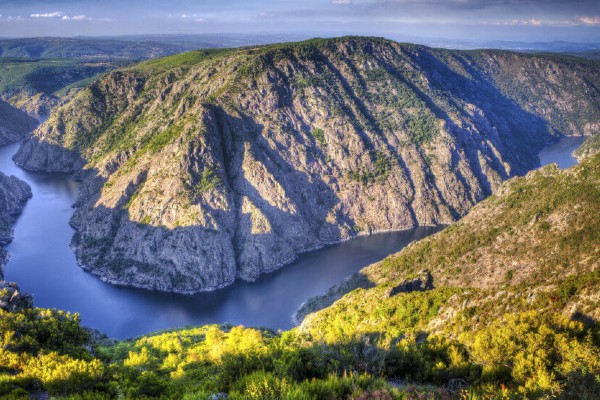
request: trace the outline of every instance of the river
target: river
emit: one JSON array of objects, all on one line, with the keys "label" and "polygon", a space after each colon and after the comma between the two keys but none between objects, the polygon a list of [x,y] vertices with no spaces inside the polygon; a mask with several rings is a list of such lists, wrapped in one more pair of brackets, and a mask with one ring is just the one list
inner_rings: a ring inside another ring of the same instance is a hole
[{"label": "river", "polygon": [[[354,239],[305,254],[292,264],[262,277],[254,283],[240,282],[222,290],[190,296],[155,292],[109,285],[82,270],[77,264],[69,243],[74,232],[68,223],[73,211],[72,206],[77,196],[78,184],[65,175],[26,172],[15,165],[11,158],[18,148],[18,143],[0,148],[0,171],[26,181],[32,188],[33,198],[29,201],[14,227],[15,233],[13,242],[6,247],[11,257],[4,271],[6,280],[17,282],[23,291],[33,294],[36,307],[55,308],[80,313],[83,325],[102,331],[114,338],[128,338],[163,329],[213,323],[228,323],[275,329],[289,329],[292,325],[291,316],[307,298],[320,294],[352,273],[401,249],[411,242],[436,232],[439,228],[423,227],[400,232],[384,233]],[[569,154],[583,142],[581,138],[566,138],[540,152],[541,163],[559,162],[562,169],[574,164],[576,160]]]}]

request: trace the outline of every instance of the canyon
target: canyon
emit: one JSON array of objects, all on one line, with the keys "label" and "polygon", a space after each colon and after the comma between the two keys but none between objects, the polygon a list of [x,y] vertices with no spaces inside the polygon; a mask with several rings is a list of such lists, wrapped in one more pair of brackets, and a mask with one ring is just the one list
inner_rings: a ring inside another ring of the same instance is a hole
[{"label": "canyon", "polygon": [[202,50],[145,62],[112,71],[62,105],[24,142],[14,160],[27,170],[69,173],[82,182],[71,223],[76,232],[71,243],[80,265],[106,282],[155,290],[190,294],[229,286],[237,279],[251,281],[292,261],[304,252],[362,235],[421,226],[450,224],[466,214],[476,203],[494,193],[505,179],[521,175],[539,166],[538,151],[561,135],[593,135],[600,125],[599,92],[600,71],[595,63],[568,57],[522,54],[495,50],[449,51],[373,38],[349,37],[288,44],[221,50]]}]

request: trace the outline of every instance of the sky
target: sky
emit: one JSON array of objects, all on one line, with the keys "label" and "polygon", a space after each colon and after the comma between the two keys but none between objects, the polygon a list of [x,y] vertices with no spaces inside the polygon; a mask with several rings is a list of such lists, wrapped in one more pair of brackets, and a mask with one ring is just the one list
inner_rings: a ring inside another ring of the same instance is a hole
[{"label": "sky", "polygon": [[143,34],[204,34],[208,33],[297,34],[309,36],[332,36],[350,34],[365,34],[383,36],[398,40],[409,40],[413,38],[478,41],[502,40],[536,42],[549,41],[600,42],[600,0],[346,0],[99,0],[0,0],[0,37],[73,36],[105,36]]}]

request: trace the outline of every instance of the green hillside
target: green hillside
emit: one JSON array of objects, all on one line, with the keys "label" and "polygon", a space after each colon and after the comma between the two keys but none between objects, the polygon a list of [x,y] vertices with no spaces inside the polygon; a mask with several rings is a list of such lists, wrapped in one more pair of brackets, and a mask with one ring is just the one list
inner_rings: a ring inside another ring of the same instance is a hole
[{"label": "green hillside", "polygon": [[448,399],[595,398],[600,391],[600,301],[598,297],[600,237],[600,154],[570,169],[561,172],[552,165],[505,183],[495,195],[477,205],[463,220],[359,272],[370,284],[349,292],[331,306],[307,316],[299,328],[284,332],[229,326],[208,326],[171,331],[120,342],[96,338],[89,347],[90,334],[80,329],[78,317],[57,311],[24,308],[11,312],[1,311],[0,326],[0,393],[10,398],[28,398],[30,392],[74,399],[136,398],[213,399]]},{"label": "green hillside", "polygon": [[101,74],[114,68],[124,63],[99,61],[85,61],[65,59],[36,59],[0,57],[0,97],[14,106],[35,115],[47,116],[51,108],[58,103],[58,99],[66,94],[69,89],[81,88],[97,79]]}]

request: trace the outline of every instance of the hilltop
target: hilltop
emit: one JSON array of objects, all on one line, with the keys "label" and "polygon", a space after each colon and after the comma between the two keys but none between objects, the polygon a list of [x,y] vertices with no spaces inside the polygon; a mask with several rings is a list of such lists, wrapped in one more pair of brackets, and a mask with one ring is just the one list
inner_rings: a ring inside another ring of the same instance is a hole
[{"label": "hilltop", "polygon": [[110,72],[59,107],[20,149],[15,161],[28,169],[75,173],[84,182],[71,223],[77,231],[72,243],[81,266],[108,282],[157,290],[191,293],[223,287],[238,279],[252,280],[289,262],[303,252],[359,235],[423,225],[449,224],[467,213],[472,206],[493,193],[505,179],[523,174],[540,165],[536,155],[543,145],[561,135],[592,135],[600,125],[598,62],[570,57],[519,54],[503,51],[448,51],[374,38],[346,37],[258,47],[196,51],[140,63]]}]

